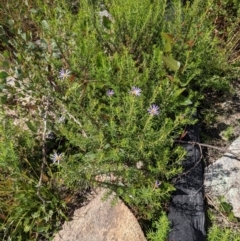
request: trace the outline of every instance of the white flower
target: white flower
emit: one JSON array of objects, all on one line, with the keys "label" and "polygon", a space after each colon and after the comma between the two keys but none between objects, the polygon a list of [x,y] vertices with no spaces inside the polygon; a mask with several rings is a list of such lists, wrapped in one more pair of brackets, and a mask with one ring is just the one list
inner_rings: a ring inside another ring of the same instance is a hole
[{"label": "white flower", "polygon": [[57,162],[58,165],[60,162],[60,160],[61,162],[64,156],[64,154],[63,153],[59,154],[56,152],[55,153],[50,155],[50,157],[54,164],[55,163]]},{"label": "white flower", "polygon": [[111,89],[110,89],[106,92],[107,96],[109,96],[110,97],[114,95],[114,91]]},{"label": "white flower", "polygon": [[136,96],[140,96],[141,94],[141,89],[137,87],[132,87],[131,91],[129,93]]},{"label": "white flower", "polygon": [[63,79],[67,79],[70,75],[71,72],[67,69],[66,70],[62,69],[61,70],[59,73],[59,78],[65,80]]},{"label": "white flower", "polygon": [[155,104],[151,105],[148,109],[148,113],[153,116],[154,115],[158,115],[159,113],[159,107],[156,105]]}]

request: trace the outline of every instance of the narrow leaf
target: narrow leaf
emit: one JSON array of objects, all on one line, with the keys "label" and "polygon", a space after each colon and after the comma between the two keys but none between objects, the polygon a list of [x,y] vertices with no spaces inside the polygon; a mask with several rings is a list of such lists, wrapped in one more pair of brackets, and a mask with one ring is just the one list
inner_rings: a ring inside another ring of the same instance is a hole
[{"label": "narrow leaf", "polygon": [[174,99],[175,99],[180,96],[185,89],[186,88],[183,88],[176,90],[174,94]]},{"label": "narrow leaf", "polygon": [[185,102],[179,103],[184,106],[191,105],[192,103],[192,101],[188,99],[184,101]]},{"label": "narrow leaf", "polygon": [[180,86],[184,87],[188,85],[190,83],[191,79],[187,80],[189,81],[184,82],[180,81]]},{"label": "narrow leaf", "polygon": [[161,34],[162,38],[163,39],[170,43],[173,43],[173,35],[166,33],[162,32]]},{"label": "narrow leaf", "polygon": [[27,123],[26,121],[26,124],[31,131],[35,133],[37,130],[36,126],[34,126],[34,124],[32,122],[28,121]]},{"label": "narrow leaf", "polygon": [[180,63],[181,62],[177,61],[171,57],[169,56],[162,56],[162,58],[166,65],[172,70],[177,71],[180,67]]},{"label": "narrow leaf", "polygon": [[164,46],[164,51],[167,52],[171,52],[172,46],[170,42],[166,42]]}]

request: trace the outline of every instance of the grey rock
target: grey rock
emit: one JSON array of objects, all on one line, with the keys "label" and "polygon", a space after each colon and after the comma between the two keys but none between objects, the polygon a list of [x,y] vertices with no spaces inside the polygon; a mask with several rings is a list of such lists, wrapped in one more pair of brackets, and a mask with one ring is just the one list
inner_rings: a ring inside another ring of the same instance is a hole
[{"label": "grey rock", "polygon": [[[204,184],[205,188],[205,193],[211,196],[216,202],[219,197],[224,197],[224,201],[230,204],[233,208],[233,212],[236,217],[240,218],[240,201],[239,203],[240,197],[240,160],[234,155],[230,153],[225,153],[224,155],[211,165],[205,168],[205,180]],[[234,141],[230,146],[228,150],[232,152],[238,156],[240,156],[240,137]]]},{"label": "grey rock", "polygon": [[74,215],[73,220],[65,223],[60,231],[56,235],[52,241],[146,241],[146,240],[139,224],[134,216],[131,212],[121,200],[117,199],[117,203],[113,205],[112,202],[115,196],[113,193],[105,202],[102,199],[107,190],[101,189],[98,193],[96,197],[91,200],[89,204],[75,211]]}]

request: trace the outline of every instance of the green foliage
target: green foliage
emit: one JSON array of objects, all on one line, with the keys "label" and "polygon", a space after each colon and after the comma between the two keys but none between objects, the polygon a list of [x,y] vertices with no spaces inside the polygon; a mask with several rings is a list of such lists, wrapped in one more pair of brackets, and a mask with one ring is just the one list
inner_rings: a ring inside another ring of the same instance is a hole
[{"label": "green foliage", "polygon": [[228,126],[225,130],[223,130],[220,134],[224,140],[230,141],[231,140],[234,138],[234,130],[232,126]]},{"label": "green foliage", "polygon": [[223,228],[219,227],[216,225],[215,225],[209,230],[207,238],[208,241],[239,241],[240,239],[240,235],[239,231],[234,231],[233,229],[227,228]]},{"label": "green foliage", "polygon": [[[234,208],[228,203],[227,203],[224,197],[219,197],[217,202],[215,204],[217,208],[217,212],[210,209],[207,211],[209,222],[210,220],[211,224],[208,230],[207,236],[207,240],[209,241],[216,240],[227,240],[238,241],[240,236],[240,233],[238,227],[238,221],[234,214],[232,210]],[[220,221],[222,217],[226,220],[224,222]]]},{"label": "green foliage", "polygon": [[[1,176],[0,192],[9,193],[3,196],[1,209],[5,217],[1,224],[3,232],[2,240],[31,240],[50,237],[51,232],[59,228],[65,207],[63,200],[65,191],[80,192],[88,187],[104,186],[117,193],[132,209],[138,218],[157,220],[174,188],[170,182],[171,178],[181,172],[181,162],[185,154],[184,150],[175,144],[174,140],[180,137],[186,125],[195,123],[192,117],[202,99],[205,90],[227,90],[229,83],[228,74],[230,69],[223,52],[219,51],[219,40],[213,33],[215,16],[212,12],[215,6],[214,0],[203,1],[197,0],[183,5],[177,0],[167,4],[165,0],[106,0],[101,2],[85,0],[79,2],[73,1],[47,1],[39,0],[8,3],[5,8],[1,4],[0,46],[2,51],[0,57],[1,102],[4,106],[2,114],[6,120],[13,114],[14,121],[2,122],[1,165],[8,178]],[[163,240],[168,231],[166,218],[164,214],[156,224],[158,240]],[[52,163],[51,156],[54,151],[57,156],[56,163]],[[8,183],[8,190],[3,186],[4,181]],[[155,241],[153,232],[148,237]],[[165,230],[160,234],[160,225]]]},{"label": "green foliage", "polygon": [[164,212],[160,217],[158,221],[155,222],[153,226],[156,230],[157,231],[150,231],[147,235],[148,240],[151,241],[165,241],[167,238],[169,230],[170,232],[169,221],[167,216]]},{"label": "green foliage", "polygon": [[[12,126],[10,122],[5,119],[1,118],[0,154],[0,167],[1,171],[0,180],[0,210],[1,214],[0,219],[0,234],[1,240],[35,240],[38,238],[51,238],[53,230],[54,230],[60,226],[62,221],[65,217],[64,213],[66,209],[65,203],[60,199],[60,195],[55,189],[53,185],[41,185],[41,197],[45,200],[44,204],[37,193],[39,178],[39,162],[42,159],[37,159],[37,156],[32,156],[34,149],[34,139],[31,138],[27,132],[23,132]],[[36,160],[33,162],[33,158]]]},{"label": "green foliage", "polygon": [[225,215],[225,216],[230,220],[228,221],[237,222],[237,218],[235,217],[233,212],[233,208],[231,204],[227,203],[224,197],[220,197],[218,198],[219,204],[219,211]]}]

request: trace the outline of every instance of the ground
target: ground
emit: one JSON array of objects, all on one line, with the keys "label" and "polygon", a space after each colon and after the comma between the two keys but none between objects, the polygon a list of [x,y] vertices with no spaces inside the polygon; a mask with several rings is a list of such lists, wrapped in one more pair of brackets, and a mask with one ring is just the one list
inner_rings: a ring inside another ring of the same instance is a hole
[{"label": "ground", "polygon": [[[202,126],[201,133],[201,143],[209,144],[213,146],[222,148],[222,151],[211,148],[205,148],[204,162],[206,166],[212,163],[222,156],[226,149],[230,146],[232,142],[240,136],[240,78],[231,83],[231,93],[225,94],[223,95],[219,94],[213,97],[211,107],[208,114],[209,118],[206,123]],[[218,205],[214,202],[212,197],[206,195],[206,202],[208,214],[207,226],[211,226],[210,216],[215,216],[215,222],[221,227],[230,227],[234,229],[239,230],[240,226],[239,220],[230,217],[229,214],[220,211]]]},{"label": "ground", "polygon": [[217,94],[210,99],[210,108],[208,111],[205,123],[201,125],[201,142],[222,148],[223,152],[212,148],[208,148],[205,152],[205,159],[208,164],[213,162],[222,155],[226,148],[231,144],[233,140],[237,139],[240,135],[240,77],[239,79],[231,83],[231,91],[226,94]]}]

